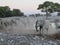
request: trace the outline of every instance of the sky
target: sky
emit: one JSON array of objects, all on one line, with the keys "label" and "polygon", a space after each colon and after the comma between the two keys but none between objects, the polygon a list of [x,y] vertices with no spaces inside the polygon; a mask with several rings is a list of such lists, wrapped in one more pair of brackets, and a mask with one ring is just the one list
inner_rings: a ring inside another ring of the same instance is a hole
[{"label": "sky", "polygon": [[40,10],[37,10],[39,4],[41,4],[46,1],[51,1],[55,3],[55,2],[60,3],[60,0],[0,0],[0,6],[8,6],[12,9],[15,9],[13,8],[18,9],[20,9],[23,13],[24,11],[24,14],[28,15],[29,14],[33,14],[40,13]]}]

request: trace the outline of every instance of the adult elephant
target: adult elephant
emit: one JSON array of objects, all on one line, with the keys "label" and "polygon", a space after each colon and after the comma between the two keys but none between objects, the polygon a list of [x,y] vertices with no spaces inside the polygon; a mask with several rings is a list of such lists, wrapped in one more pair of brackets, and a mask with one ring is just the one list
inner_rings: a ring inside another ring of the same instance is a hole
[{"label": "adult elephant", "polygon": [[40,31],[40,35],[42,33],[45,21],[43,20],[37,20],[35,26],[37,32]]}]

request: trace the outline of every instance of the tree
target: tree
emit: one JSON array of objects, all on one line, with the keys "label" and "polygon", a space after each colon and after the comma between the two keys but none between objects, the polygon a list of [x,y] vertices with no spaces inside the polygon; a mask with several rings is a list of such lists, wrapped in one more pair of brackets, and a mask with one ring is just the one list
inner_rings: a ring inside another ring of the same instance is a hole
[{"label": "tree", "polygon": [[9,7],[8,6],[2,7],[1,5],[0,10],[0,17],[10,17],[11,15],[11,11]]},{"label": "tree", "polygon": [[38,11],[40,8],[42,12],[46,12],[46,19],[47,17],[49,14],[50,13],[57,12],[55,11],[60,12],[60,4],[47,1],[42,4],[39,4],[38,9],[37,7]]},{"label": "tree", "polygon": [[19,10],[20,9],[16,9],[10,10],[11,9],[7,6],[0,6],[0,17],[6,17],[17,16],[24,16],[24,13]]},{"label": "tree", "polygon": [[12,14],[13,12],[13,16],[24,16],[24,12],[23,14],[19,9],[13,9]]},{"label": "tree", "polygon": [[12,12],[8,6],[3,7],[5,8],[5,17],[11,17],[12,16]]}]

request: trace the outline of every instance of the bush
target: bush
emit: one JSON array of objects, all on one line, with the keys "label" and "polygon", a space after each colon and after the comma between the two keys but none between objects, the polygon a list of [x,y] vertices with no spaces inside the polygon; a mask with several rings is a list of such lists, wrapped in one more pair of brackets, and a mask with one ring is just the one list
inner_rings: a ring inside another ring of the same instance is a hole
[{"label": "bush", "polygon": [[10,10],[11,9],[7,6],[0,6],[0,18],[4,17],[2,18],[7,17],[18,16],[24,16],[24,13],[19,10],[20,9],[16,9]]}]

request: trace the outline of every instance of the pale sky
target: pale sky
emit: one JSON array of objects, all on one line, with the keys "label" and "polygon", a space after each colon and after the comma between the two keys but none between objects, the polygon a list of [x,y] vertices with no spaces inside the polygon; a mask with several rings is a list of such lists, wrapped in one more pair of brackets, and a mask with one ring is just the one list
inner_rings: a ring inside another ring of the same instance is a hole
[{"label": "pale sky", "polygon": [[41,12],[37,10],[38,5],[46,1],[50,1],[60,3],[60,0],[0,0],[0,6],[9,6],[12,10],[14,8],[19,9],[23,12],[25,13],[23,14],[32,14],[35,13],[33,14],[38,13]]}]

